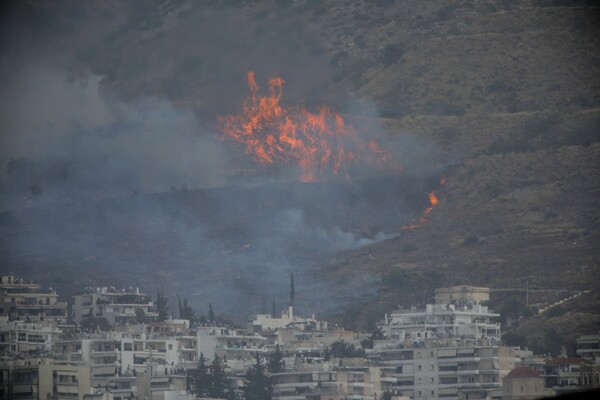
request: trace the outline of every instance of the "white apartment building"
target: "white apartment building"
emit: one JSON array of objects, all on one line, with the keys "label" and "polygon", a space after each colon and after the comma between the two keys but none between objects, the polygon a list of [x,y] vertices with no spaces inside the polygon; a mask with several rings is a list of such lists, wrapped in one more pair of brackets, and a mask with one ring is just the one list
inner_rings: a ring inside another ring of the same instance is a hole
[{"label": "white apartment building", "polygon": [[136,374],[146,371],[150,366],[169,371],[176,369],[183,362],[180,358],[179,341],[174,337],[168,338],[154,337],[144,334],[136,335],[118,332],[84,335],[78,339],[60,340],[55,343],[54,350],[61,359],[71,362],[81,362],[90,365],[92,380],[92,386],[102,386],[107,385],[111,377],[127,375],[131,373]]},{"label": "white apartment building", "polygon": [[388,338],[401,341],[408,340],[418,341],[423,339],[456,337],[477,338],[487,338],[500,340],[500,331],[499,314],[489,311],[487,306],[472,303],[460,306],[449,304],[427,304],[424,310],[418,310],[414,307],[410,310],[398,310],[389,315],[385,315],[384,321],[378,325]]},{"label": "white apartment building", "polygon": [[229,367],[234,371],[243,371],[253,364],[256,353],[265,355],[267,352],[267,339],[257,334],[250,334],[237,330],[224,327],[210,326],[196,328],[197,334],[196,338],[197,346],[196,352],[198,356],[201,352],[205,358],[210,361],[217,355],[222,359],[226,360]]},{"label": "white apartment building", "polygon": [[82,324],[86,319],[93,318],[104,318],[112,326],[119,326],[153,321],[158,318],[158,312],[154,310],[154,305],[150,296],[140,292],[139,288],[134,288],[120,290],[113,288],[102,287],[88,289],[87,293],[74,296],[73,314],[75,323]]},{"label": "white apartment building", "polygon": [[60,338],[61,331],[54,322],[48,321],[27,322],[23,321],[9,321],[7,317],[0,317],[0,356],[32,352],[38,352],[51,351],[54,343]]}]

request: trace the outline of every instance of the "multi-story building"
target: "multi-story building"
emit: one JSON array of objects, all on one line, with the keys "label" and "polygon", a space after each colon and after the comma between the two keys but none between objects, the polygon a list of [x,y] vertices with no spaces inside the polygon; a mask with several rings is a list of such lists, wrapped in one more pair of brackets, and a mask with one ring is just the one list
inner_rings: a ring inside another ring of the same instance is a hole
[{"label": "multi-story building", "polygon": [[600,333],[588,335],[583,335],[576,340],[577,348],[576,352],[582,359],[580,366],[580,386],[582,390],[596,390],[600,389]]},{"label": "multi-story building", "polygon": [[576,340],[577,349],[576,351],[577,355],[584,359],[589,360],[600,359],[600,333],[596,333],[598,334],[583,335]]},{"label": "multi-story building", "polygon": [[66,340],[60,340],[56,342],[54,349],[60,359],[72,362],[81,362],[90,366],[92,381],[92,386],[106,386],[113,377],[141,373],[145,371],[151,366],[161,365],[169,371],[173,370],[182,363],[177,338],[154,337],[144,334],[135,335],[121,332],[112,332],[89,335],[85,335],[79,338]]},{"label": "multi-story building", "polygon": [[457,340],[448,340],[440,341],[432,339],[415,343],[410,346],[385,349],[381,348],[368,352],[367,357],[382,367],[381,390],[417,399],[434,398],[460,399],[465,398],[473,399],[491,397],[498,397],[502,379],[515,364],[514,348],[486,344],[482,341],[477,342]]},{"label": "multi-story building", "polygon": [[267,339],[260,335],[247,333],[244,331],[215,326],[205,326],[196,328],[197,334],[197,355],[201,354],[208,360],[213,360],[216,354],[221,358],[226,360],[229,367],[234,371],[244,371],[254,362],[256,354],[266,355],[267,351]]},{"label": "multi-story building", "polygon": [[343,341],[356,347],[360,347],[360,341],[364,336],[352,331],[348,331],[338,327],[328,328],[326,323],[320,324],[299,324],[293,323],[285,327],[278,328],[274,337],[275,341],[274,343],[279,345],[281,350],[287,353],[292,353],[306,355],[320,355],[335,342]]},{"label": "multi-story building", "polygon": [[543,376],[545,383],[545,387],[553,389],[557,395],[561,395],[575,392],[580,390],[580,379],[581,373],[580,368],[582,360],[581,358],[576,358],[560,357],[546,360],[544,365]]},{"label": "multi-story building", "polygon": [[583,360],[580,367],[580,375],[581,389],[587,391],[600,390],[600,361]]},{"label": "multi-story building", "polygon": [[31,282],[26,282],[22,279],[16,278],[11,275],[3,275],[0,279],[0,316],[7,316],[9,320],[36,321],[50,321],[60,324],[65,324],[67,319],[67,303],[58,301],[58,295],[55,291],[51,289],[47,292],[41,292],[41,285]]},{"label": "multi-story building", "polygon": [[273,388],[273,396],[274,400],[288,400],[305,399],[309,395],[316,395],[317,392],[333,394],[337,393],[342,394],[342,392],[338,389],[336,372],[313,365],[311,369],[307,370],[292,371],[273,374],[271,377]]},{"label": "multi-story building", "polygon": [[336,372],[336,379],[338,386],[338,390],[346,394],[346,398],[361,400],[374,400],[378,399],[382,392],[380,383],[381,377],[381,371],[380,367],[372,366],[354,366],[352,367],[339,367]]},{"label": "multi-story building", "polygon": [[436,338],[462,337],[469,338],[487,338],[500,341],[500,325],[499,321],[500,315],[489,311],[487,306],[470,303],[459,306],[451,304],[427,304],[424,310],[419,310],[414,307],[410,310],[398,310],[389,315],[385,315],[384,321],[377,326],[389,337],[401,341],[409,339],[418,341],[423,339]]},{"label": "multi-story building", "polygon": [[155,309],[151,296],[140,292],[139,288],[125,290],[125,289],[120,290],[113,288],[102,287],[88,289],[86,293],[80,295],[74,296],[74,301],[73,314],[75,323],[81,324],[90,319],[102,319],[112,326],[118,326],[155,321],[158,317],[158,313]]},{"label": "multi-story building", "polygon": [[52,350],[53,343],[58,340],[62,331],[53,322],[41,321],[32,322],[16,321],[10,321],[5,317],[0,317],[0,356],[14,354],[38,352],[46,352]]},{"label": "multi-story building", "polygon": [[4,361],[0,364],[0,398],[5,399],[37,400],[40,398],[39,393],[39,377],[38,368],[39,364],[45,361],[41,358],[28,358],[24,359],[15,359]]},{"label": "multi-story building", "polygon": [[85,395],[91,393],[90,376],[90,368],[84,365],[67,364],[46,358],[28,358],[24,359],[16,359],[0,364],[0,399],[24,399],[28,400],[49,399],[63,400],[72,399],[83,399]]},{"label": "multi-story building", "polygon": [[90,367],[83,365],[77,365],[54,362],[49,363],[40,364],[38,369],[39,385],[39,394],[41,399],[54,399],[58,400],[77,399],[83,399],[84,395],[91,393]]},{"label": "multi-story building", "polygon": [[158,367],[160,368],[151,368],[146,372],[137,374],[136,386],[138,399],[151,399],[156,400],[177,399],[177,394],[186,390],[186,376],[170,370]]},{"label": "multi-story building", "polygon": [[293,365],[293,368],[284,372],[271,375],[273,386],[274,400],[346,399],[367,400],[378,399],[377,394],[381,395],[380,383],[380,368],[375,366],[366,366],[363,359],[334,359],[327,361],[316,358],[298,359]]}]

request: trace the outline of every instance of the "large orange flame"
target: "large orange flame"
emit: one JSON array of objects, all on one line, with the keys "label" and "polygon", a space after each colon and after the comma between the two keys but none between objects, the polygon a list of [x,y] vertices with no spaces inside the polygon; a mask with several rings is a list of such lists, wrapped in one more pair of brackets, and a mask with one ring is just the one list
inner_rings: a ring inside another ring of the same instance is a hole
[{"label": "large orange flame", "polygon": [[372,140],[365,143],[359,138],[354,128],[345,122],[342,116],[325,107],[319,107],[315,114],[302,107],[286,107],[281,104],[284,80],[278,77],[268,80],[268,95],[261,95],[260,88],[256,82],[254,74],[251,70],[247,75],[250,96],[244,101],[243,114],[219,117],[218,127],[225,137],[245,145],[245,153],[252,156],[254,160],[263,165],[281,164],[298,166],[301,170],[301,181],[315,181],[318,176],[325,174],[329,171],[336,175],[342,172],[348,177],[350,166],[354,160],[365,161],[397,171],[402,167],[391,162],[389,153],[382,148],[376,141]]}]

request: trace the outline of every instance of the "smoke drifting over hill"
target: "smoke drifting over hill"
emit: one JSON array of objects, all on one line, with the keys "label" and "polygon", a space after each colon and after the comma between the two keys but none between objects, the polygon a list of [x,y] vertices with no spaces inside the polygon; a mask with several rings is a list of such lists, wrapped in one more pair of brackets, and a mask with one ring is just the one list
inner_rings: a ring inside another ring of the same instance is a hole
[{"label": "smoke drifting over hill", "polygon": [[[239,57],[263,74],[281,68],[288,76],[284,101],[314,105],[317,98],[323,100],[329,77],[321,68],[329,61],[318,54],[305,70],[297,65],[297,57],[319,51],[317,43],[303,40],[307,33],[300,27],[277,36],[285,24],[267,16],[274,30],[268,35],[243,18],[223,11],[196,11],[204,22],[217,15],[210,23],[197,25],[188,17],[162,35],[131,23],[117,45],[152,34],[155,40],[142,40],[127,57],[121,51],[104,64],[77,44],[61,67],[53,55],[42,61],[30,55],[37,46],[24,41],[24,57],[12,51],[2,62],[3,90],[0,94],[1,141],[0,206],[0,269],[50,284],[70,296],[85,285],[141,286],[151,292],[162,286],[168,296],[179,294],[197,306],[210,302],[221,310],[236,316],[258,310],[262,298],[275,295],[283,305],[290,271],[299,272],[299,299],[317,312],[329,311],[350,295],[373,294],[374,288],[363,283],[376,277],[349,278],[343,288],[334,290],[311,275],[315,266],[342,251],[374,243],[398,234],[403,225],[419,215],[428,204],[427,193],[436,187],[439,173],[432,166],[433,151],[426,142],[406,134],[392,137],[368,115],[378,114],[371,102],[356,101],[342,111],[362,115],[356,134],[375,136],[395,160],[405,166],[405,175],[391,170],[359,169],[351,181],[342,176],[306,185],[296,181],[302,172],[297,167],[262,168],[243,153],[243,148],[222,140],[214,129],[216,115],[239,111],[245,90]],[[214,79],[207,87],[215,90],[194,94],[200,105],[192,112],[185,104],[172,101],[185,90],[185,80]],[[163,70],[173,49],[169,45],[184,37],[212,37],[218,38],[180,47],[197,62],[176,56],[167,70]],[[51,33],[61,47],[83,27],[68,19],[67,34]],[[98,53],[106,55],[108,37],[99,34]],[[240,38],[245,35],[259,42],[252,53]],[[42,33],[21,28],[33,39]],[[50,43],[36,45],[47,55]],[[318,287],[320,295],[301,296]],[[282,40],[273,55],[266,51]],[[198,63],[207,71],[197,72]],[[98,23],[95,14],[89,20]]]},{"label": "smoke drifting over hill", "polygon": [[84,192],[97,195],[124,194],[134,191],[163,191],[172,186],[212,187],[225,184],[223,173],[228,162],[222,144],[212,135],[201,135],[199,124],[191,112],[175,107],[168,101],[157,98],[143,98],[129,102],[101,93],[101,77],[91,74],[72,79],[59,71],[46,68],[31,68],[16,74],[2,94],[2,115],[3,131],[1,159],[10,166],[3,180],[25,180],[45,191]]}]

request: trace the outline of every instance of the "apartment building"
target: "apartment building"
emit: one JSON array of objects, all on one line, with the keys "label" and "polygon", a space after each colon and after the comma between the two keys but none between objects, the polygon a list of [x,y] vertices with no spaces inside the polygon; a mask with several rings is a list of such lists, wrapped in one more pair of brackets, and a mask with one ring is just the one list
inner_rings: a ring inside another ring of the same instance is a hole
[{"label": "apartment building", "polygon": [[41,285],[16,278],[12,275],[4,275],[0,277],[0,316],[7,316],[9,320],[13,321],[17,320],[26,321],[44,321],[53,322],[57,324],[66,324],[67,318],[67,303],[58,301],[58,295],[55,290],[50,289],[46,292],[41,291]]},{"label": "apartment building", "polygon": [[563,357],[549,359],[545,361],[543,372],[545,387],[553,389],[557,395],[561,395],[575,392],[580,390],[581,363],[583,359],[579,358],[566,357],[563,353]]},{"label": "apartment building", "polygon": [[202,353],[205,358],[210,361],[217,355],[222,359],[227,360],[228,365],[232,371],[244,371],[253,364],[257,353],[264,355],[267,353],[267,340],[264,336],[239,330],[215,326],[206,326],[196,328],[196,332],[197,354]]},{"label": "apartment building", "polygon": [[177,394],[186,390],[186,374],[180,373],[159,367],[157,368],[151,368],[143,373],[137,374],[136,386],[138,399],[159,400],[168,400],[177,398]]},{"label": "apartment building", "polygon": [[360,341],[364,336],[352,331],[348,331],[338,327],[328,328],[327,324],[309,325],[293,323],[285,327],[277,329],[274,336],[276,345],[278,343],[282,352],[306,355],[321,355],[325,349],[330,347],[334,342],[343,341],[356,347],[360,347]]},{"label": "apartment building", "polygon": [[458,399],[482,399],[488,397],[500,397],[501,381],[515,365],[514,348],[488,344],[483,341],[446,340],[442,341],[430,339],[418,343],[414,343],[409,347],[402,346],[385,349],[381,347],[368,353],[366,357],[382,367],[381,374],[381,390],[416,399],[435,398]]},{"label": "apartment building", "polygon": [[9,321],[7,317],[0,317],[0,356],[5,356],[14,354],[38,352],[47,352],[51,350],[54,342],[58,340],[62,331],[57,326],[54,322],[44,321],[27,322],[23,321]]},{"label": "apartment building", "polygon": [[414,307],[409,310],[399,310],[385,316],[385,320],[377,325],[388,338],[394,338],[401,341],[408,340],[421,340],[433,338],[463,337],[468,338],[487,338],[500,341],[500,331],[499,314],[491,312],[486,305],[468,303],[463,305],[445,304],[427,304],[425,308],[420,310]]},{"label": "apartment building", "polygon": [[40,364],[38,368],[39,386],[39,397],[45,399],[49,398],[59,400],[83,399],[84,395],[91,393],[91,379],[90,368],[85,365],[77,365],[53,362],[52,363]]},{"label": "apartment building", "polygon": [[336,373],[332,371],[320,370],[315,367],[307,371],[294,371],[275,374],[271,376],[273,388],[273,396],[274,400],[296,400],[300,399],[304,400],[309,395],[316,395],[317,392],[328,393],[332,394],[336,393],[343,394],[338,388]]},{"label": "apartment building", "polygon": [[178,338],[155,337],[144,334],[135,335],[121,332],[110,332],[83,336],[73,339],[57,341],[54,347],[55,352],[59,358],[66,361],[84,363],[90,366],[93,387],[108,385],[114,377],[145,372],[151,366],[161,366],[169,371],[173,370],[181,364]]},{"label": "apartment building", "polygon": [[158,313],[155,309],[151,296],[143,293],[137,288],[122,289],[120,290],[113,287],[88,288],[85,294],[74,296],[73,316],[76,324],[82,324],[91,319],[103,319],[111,326],[120,326],[155,321],[158,317]]},{"label": "apartment building", "polygon": [[576,351],[577,355],[582,358],[588,360],[600,359],[600,332],[595,334],[585,335],[580,336],[576,341],[577,350]]},{"label": "apartment building", "polygon": [[24,359],[11,359],[0,363],[0,399],[38,400],[39,396],[39,380],[38,365],[46,361],[41,358],[28,358]]}]

